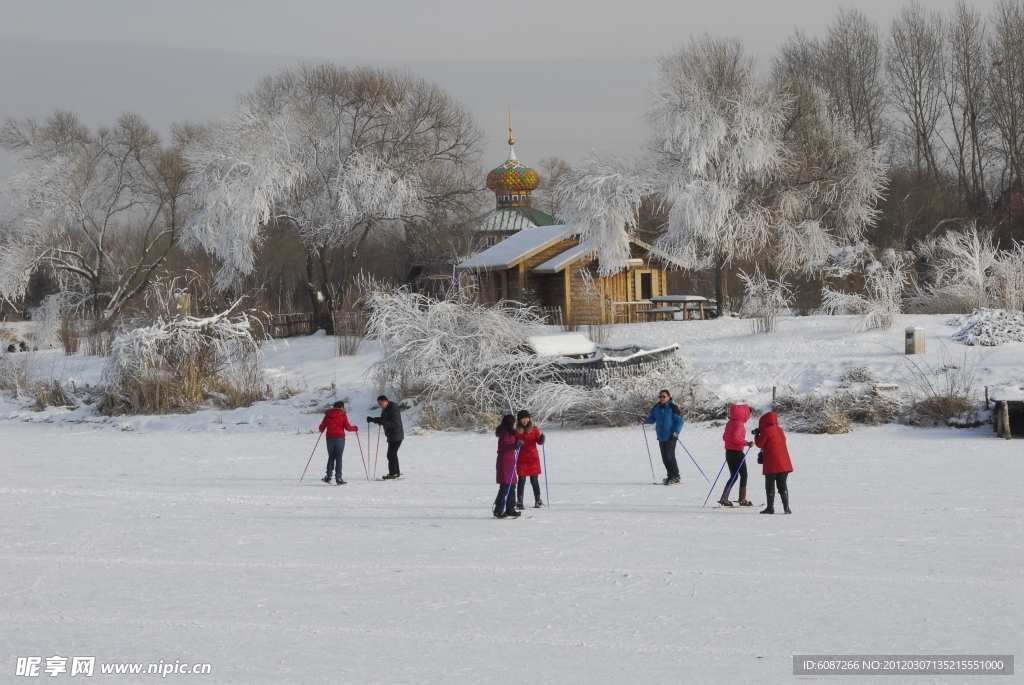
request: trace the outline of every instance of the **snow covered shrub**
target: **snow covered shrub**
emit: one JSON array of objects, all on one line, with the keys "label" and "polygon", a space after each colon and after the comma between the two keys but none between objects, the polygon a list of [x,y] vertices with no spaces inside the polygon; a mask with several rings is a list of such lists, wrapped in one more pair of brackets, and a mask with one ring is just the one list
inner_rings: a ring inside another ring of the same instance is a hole
[{"label": "snow covered shrub", "polygon": [[995,284],[994,279],[999,255],[991,232],[978,230],[973,221],[967,228],[917,242],[915,251],[922,265],[924,287],[920,288],[910,300],[911,304],[925,312],[934,313],[966,313],[978,308],[990,305]]},{"label": "snow covered shrub", "polygon": [[[62,291],[45,298],[39,307],[32,311],[32,333],[34,346],[40,349],[46,349],[65,343],[64,338],[68,337],[69,344],[65,346],[65,354],[75,354],[80,333],[77,318],[70,305],[69,299]],[[74,350],[69,353],[68,346]]]},{"label": "snow covered shrub", "polygon": [[421,403],[421,421],[429,427],[439,429],[493,426],[500,415],[528,406],[527,399],[534,388],[552,375],[552,359],[533,356],[525,342],[529,329],[542,324],[535,310],[518,306],[484,306],[471,301],[459,288],[453,287],[439,299],[401,289],[378,290],[368,294],[364,300],[371,313],[367,327],[368,336],[380,342],[382,356],[372,368],[374,378],[379,388],[403,398],[415,398]]},{"label": "snow covered shrub", "polygon": [[776,330],[778,317],[781,310],[789,305],[793,301],[792,288],[782,280],[771,280],[762,272],[759,267],[755,267],[754,273],[749,275],[741,271],[739,275],[744,285],[745,296],[744,301],[740,314],[745,318],[750,318],[752,332],[770,334]]},{"label": "snow covered shrub", "polygon": [[861,331],[878,329],[891,330],[903,309],[902,303],[903,293],[909,282],[909,258],[890,249],[885,251],[877,258],[868,246],[862,244],[836,249],[825,258],[809,265],[806,272],[831,277],[842,277],[858,273],[864,278],[864,293],[848,293],[835,290],[827,286],[822,289],[823,309],[830,314],[852,313],[863,315],[856,328]]},{"label": "snow covered shrub", "polygon": [[869,383],[875,380],[874,374],[869,367],[861,366],[848,368],[841,376],[840,380],[845,388],[853,384],[860,383]]},{"label": "snow covered shrub", "polygon": [[111,357],[103,371],[102,380],[105,394],[99,409],[106,414],[192,412],[209,402],[227,408],[247,406],[264,398],[265,387],[258,343],[253,336],[249,317],[244,314],[233,316],[233,308],[206,319],[184,317],[133,330],[115,339]]},{"label": "snow covered shrub", "polygon": [[894,394],[869,390],[849,391],[840,390],[826,395],[811,394],[804,396],[788,395],[777,398],[774,410],[785,419],[786,428],[795,432],[819,434],[840,434],[850,432],[854,423],[875,426],[890,423],[898,416],[902,403],[899,397]]},{"label": "snow covered shrub", "polygon": [[1024,244],[1017,242],[1012,250],[1006,251],[1000,253],[993,271],[992,282],[989,286],[990,297],[993,303],[1002,309],[1019,311],[1024,309]]},{"label": "snow covered shrub", "polygon": [[33,356],[26,353],[14,353],[0,352],[0,393],[11,399],[15,398],[19,395],[29,393],[32,385],[32,368]]},{"label": "snow covered shrub", "polygon": [[1024,342],[1024,312],[985,308],[981,308],[968,315],[955,317],[949,321],[949,325],[959,326],[960,330],[953,334],[952,339],[970,346],[994,346],[1008,342]]},{"label": "snow covered shrub", "polygon": [[59,407],[74,406],[75,402],[71,399],[65,389],[58,380],[54,379],[48,382],[39,382],[35,384],[33,390],[36,399],[34,407],[37,411],[41,411],[50,406]]},{"label": "snow covered shrub", "polygon": [[580,425],[622,426],[635,423],[638,416],[646,416],[656,402],[659,389],[668,388],[673,396],[673,400],[688,420],[695,421],[719,418],[723,412],[705,387],[703,374],[699,372],[686,360],[674,359],[663,367],[644,376],[613,378],[600,388],[592,389],[552,382],[540,384],[529,397],[528,404],[536,421],[555,420]]},{"label": "snow covered shrub", "polygon": [[902,413],[901,421],[910,425],[944,425],[960,427],[977,425],[978,417],[977,398],[978,370],[985,357],[969,353],[965,347],[962,357],[955,355],[939,340],[939,365],[933,366],[921,355],[899,356],[904,368],[904,384],[912,390],[912,400]]}]

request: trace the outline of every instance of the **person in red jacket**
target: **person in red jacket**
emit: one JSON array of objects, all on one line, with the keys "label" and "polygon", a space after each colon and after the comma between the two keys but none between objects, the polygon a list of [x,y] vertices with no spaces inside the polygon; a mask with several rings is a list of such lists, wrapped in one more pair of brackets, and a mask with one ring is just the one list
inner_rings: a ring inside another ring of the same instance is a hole
[{"label": "person in red jacket", "polygon": [[784,433],[779,424],[776,412],[769,412],[760,417],[759,428],[754,430],[755,444],[762,450],[757,462],[763,464],[763,471],[767,500],[767,506],[760,514],[774,514],[774,496],[777,487],[786,514],[791,514],[787,483],[788,474],[793,471]]},{"label": "person in red jacket", "polygon": [[723,434],[726,458],[730,472],[730,476],[719,502],[723,506],[729,507],[733,506],[729,499],[734,475],[739,469],[739,506],[744,507],[754,506],[746,499],[746,493],[748,473],[744,458],[744,449],[753,446],[753,442],[747,441],[745,424],[751,415],[750,406],[743,404],[731,405],[729,412],[730,419],[727,423]]},{"label": "person in red jacket", "polygon": [[499,491],[492,508],[493,515],[498,518],[519,517],[520,513],[516,510],[514,499],[510,496],[516,482],[516,457],[517,453],[516,418],[511,414],[505,414],[495,432],[498,442],[496,469],[496,481],[499,485]]},{"label": "person in red jacket", "polygon": [[332,474],[334,472],[336,485],[346,484],[342,477],[342,458],[345,446],[345,431],[356,432],[358,428],[350,424],[344,410],[344,402],[338,401],[333,404],[333,408],[327,411],[319,427],[321,434],[326,430],[326,442],[328,457],[326,475],[322,480],[326,483],[330,483]]},{"label": "person in red jacket", "polygon": [[535,498],[534,508],[544,507],[540,492],[539,476],[542,472],[540,456],[536,445],[543,445],[545,441],[545,435],[532,422],[530,414],[527,410],[522,410],[517,413],[517,423],[516,430],[520,452],[517,465],[518,484],[517,489],[517,509],[522,510],[526,478],[529,477]]}]

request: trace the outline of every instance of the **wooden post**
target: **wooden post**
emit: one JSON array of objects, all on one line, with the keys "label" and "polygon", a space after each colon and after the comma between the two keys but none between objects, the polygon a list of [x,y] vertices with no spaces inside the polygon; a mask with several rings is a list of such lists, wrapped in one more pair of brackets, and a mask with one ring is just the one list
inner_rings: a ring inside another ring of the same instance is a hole
[{"label": "wooden post", "polygon": [[997,400],[995,410],[996,414],[993,421],[994,429],[997,434],[997,438],[1003,437],[1003,433],[1002,428],[1003,424],[1002,415],[1000,407],[1000,404]]},{"label": "wooden post", "polygon": [[985,386],[985,406],[986,410],[989,410],[990,408],[989,390],[989,386]]},{"label": "wooden post", "polygon": [[774,411],[777,398],[777,387],[773,386],[772,391],[772,407],[773,411]]},{"label": "wooden post", "polygon": [[1002,404],[1002,418],[1004,426],[1003,428],[1004,438],[1008,440],[1012,439],[1010,424],[1008,407],[1009,403],[1008,401],[1004,400]]},{"label": "wooden post", "polygon": [[569,325],[572,321],[571,304],[571,266],[567,266],[564,270],[565,303],[565,314],[566,318],[565,325]]}]

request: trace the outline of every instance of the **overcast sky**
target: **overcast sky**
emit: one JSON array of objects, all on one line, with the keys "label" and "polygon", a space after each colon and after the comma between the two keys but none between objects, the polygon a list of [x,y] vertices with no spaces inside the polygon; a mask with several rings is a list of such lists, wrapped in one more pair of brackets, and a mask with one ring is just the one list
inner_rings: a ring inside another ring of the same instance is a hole
[{"label": "overcast sky", "polygon": [[[817,0],[724,2],[655,0],[518,0],[514,3],[444,0],[430,2],[318,0],[175,0],[0,0],[0,117],[44,116],[57,107],[75,110],[90,126],[110,122],[122,111],[135,111],[163,130],[174,120],[218,117],[231,111],[234,96],[249,89],[259,76],[304,59],[329,59],[345,64],[405,65],[440,83],[471,108],[489,135],[485,164],[499,164],[506,156],[505,106],[514,108],[518,157],[529,163],[554,154],[576,163],[591,147],[626,154],[641,140],[646,83],[653,56],[667,52],[697,33],[737,36],[765,62],[796,25],[813,34],[821,32],[841,3]],[[852,3],[884,26],[901,4],[883,0]],[[0,180],[12,172],[11,160],[0,156]],[[931,0],[928,7],[948,8],[955,0]],[[978,0],[975,5],[987,12],[993,0]]]}]

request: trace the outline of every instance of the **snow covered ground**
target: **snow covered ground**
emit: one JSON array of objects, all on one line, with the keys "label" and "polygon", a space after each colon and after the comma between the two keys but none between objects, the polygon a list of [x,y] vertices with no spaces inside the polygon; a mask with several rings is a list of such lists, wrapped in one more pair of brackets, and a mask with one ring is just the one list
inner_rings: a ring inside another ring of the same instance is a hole
[{"label": "snow covered ground", "polygon": [[[753,510],[701,508],[709,487],[681,449],[682,486],[654,486],[640,428],[573,430],[547,427],[551,506],[508,521],[492,519],[494,438],[474,433],[410,433],[401,453],[405,481],[367,482],[354,440],[346,448],[344,488],[318,483],[326,458],[321,444],[304,482],[297,480],[315,442],[319,406],[335,397],[351,398],[353,422],[362,425],[375,393],[360,375],[376,355],[335,359],[328,339],[319,336],[280,342],[266,353],[270,377],[303,393],[230,413],[208,410],[189,416],[97,419],[85,409],[34,412],[9,402],[0,407],[0,642],[0,682],[12,682],[18,656],[97,656],[96,682],[152,682],[154,676],[100,675],[100,663],[210,663],[209,682],[226,683],[565,683],[792,682],[793,654],[1014,654],[1023,643],[1022,600],[1022,443],[995,439],[990,426],[969,430],[880,427],[835,436],[790,434],[792,516],[760,516]],[[706,371],[713,390],[764,406],[773,385],[826,390],[848,366],[870,366],[883,381],[899,367],[903,332],[848,334],[841,316],[782,320],[777,336],[752,336],[745,321],[654,323],[614,328],[612,342],[681,343],[681,353]],[[982,371],[985,384],[1024,384],[1023,343],[990,349]],[[712,480],[722,461],[721,427],[689,425],[683,441]],[[38,364],[66,364],[64,377],[94,383],[100,361],[43,355]],[[921,325],[949,339],[948,317],[904,317],[903,325]],[[764,503],[763,480],[752,463],[751,500]],[[962,682],[963,677],[900,677],[899,683]],[[970,682],[1020,682],[1017,678],[973,677]]]}]

